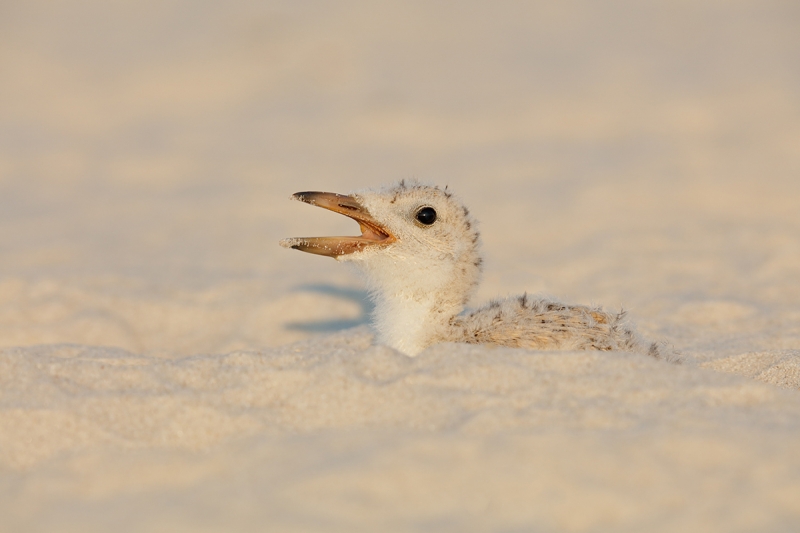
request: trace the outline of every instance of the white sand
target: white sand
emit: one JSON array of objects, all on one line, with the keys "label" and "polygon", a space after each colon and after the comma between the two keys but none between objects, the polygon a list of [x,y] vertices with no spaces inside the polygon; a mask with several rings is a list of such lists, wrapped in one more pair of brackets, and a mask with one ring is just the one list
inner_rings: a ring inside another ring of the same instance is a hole
[{"label": "white sand", "polygon": [[[592,3],[357,3],[234,2],[212,6],[193,3],[17,3],[0,8],[0,510],[0,531],[789,531],[800,528],[800,208],[800,11],[794,2]],[[645,336],[670,342],[687,360],[681,367],[623,353],[557,353],[452,345],[435,346],[413,360],[371,342],[366,298],[357,278],[335,261],[278,248],[279,237],[354,232],[352,221],[286,200],[295,190],[349,190],[411,177],[452,186],[482,223],[487,272],[475,303],[500,295],[537,291],[573,302],[625,306]]]}]

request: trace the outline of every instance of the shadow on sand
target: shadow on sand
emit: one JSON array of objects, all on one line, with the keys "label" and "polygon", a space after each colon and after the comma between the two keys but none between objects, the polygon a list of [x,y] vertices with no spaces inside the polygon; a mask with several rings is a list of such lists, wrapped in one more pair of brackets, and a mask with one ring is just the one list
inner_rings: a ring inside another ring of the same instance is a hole
[{"label": "shadow on sand", "polygon": [[311,284],[297,286],[293,290],[322,294],[355,302],[362,308],[358,317],[350,319],[339,319],[304,322],[291,322],[286,325],[287,330],[320,333],[328,333],[351,328],[368,323],[370,315],[374,307],[368,296],[367,291],[358,289],[348,288],[326,284]]}]

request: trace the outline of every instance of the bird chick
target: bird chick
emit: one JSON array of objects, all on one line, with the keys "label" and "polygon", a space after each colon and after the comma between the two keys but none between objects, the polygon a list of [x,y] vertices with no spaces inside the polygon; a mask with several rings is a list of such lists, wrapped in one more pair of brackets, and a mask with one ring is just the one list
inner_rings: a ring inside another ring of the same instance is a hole
[{"label": "bird chick", "polygon": [[357,191],[349,195],[320,192],[300,192],[293,195],[294,199],[344,214],[359,223],[361,236],[294,238],[281,240],[282,246],[329,257],[353,264],[365,275],[370,294],[375,303],[373,319],[379,342],[412,356],[433,344],[444,342],[480,343],[536,349],[585,349],[634,351],[661,358],[659,347],[655,343],[645,344],[624,320],[624,312],[610,313],[599,307],[570,305],[526,295],[494,301],[481,308],[461,313],[479,283],[482,263],[479,232],[469,210],[445,188],[402,181],[389,187]]}]

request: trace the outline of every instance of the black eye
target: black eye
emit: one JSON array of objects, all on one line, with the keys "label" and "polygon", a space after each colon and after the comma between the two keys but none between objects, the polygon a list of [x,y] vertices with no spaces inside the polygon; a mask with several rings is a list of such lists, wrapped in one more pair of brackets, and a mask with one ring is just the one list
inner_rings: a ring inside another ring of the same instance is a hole
[{"label": "black eye", "polygon": [[435,210],[431,207],[423,207],[417,211],[416,215],[416,219],[421,223],[425,225],[430,225],[434,223],[437,218],[437,214]]}]

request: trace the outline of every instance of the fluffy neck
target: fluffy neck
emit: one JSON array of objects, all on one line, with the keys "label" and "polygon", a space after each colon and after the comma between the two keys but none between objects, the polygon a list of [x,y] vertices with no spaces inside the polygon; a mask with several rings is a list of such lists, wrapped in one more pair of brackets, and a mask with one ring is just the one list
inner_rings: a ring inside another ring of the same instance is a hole
[{"label": "fluffy neck", "polygon": [[452,328],[450,320],[462,311],[478,280],[479,268],[471,263],[473,268],[467,269],[458,261],[442,261],[437,264],[420,264],[389,253],[384,253],[371,258],[367,261],[359,261],[356,265],[366,278],[375,306],[373,313],[373,323],[378,335],[378,341],[413,357],[431,344],[448,340]]},{"label": "fluffy neck", "polygon": [[375,308],[373,314],[373,320],[378,336],[378,341],[408,355],[415,356],[430,344],[447,340],[451,318],[461,312],[463,305],[441,301],[434,295],[395,294],[391,295],[379,293],[375,295]]}]

